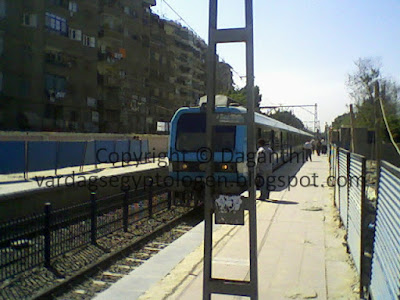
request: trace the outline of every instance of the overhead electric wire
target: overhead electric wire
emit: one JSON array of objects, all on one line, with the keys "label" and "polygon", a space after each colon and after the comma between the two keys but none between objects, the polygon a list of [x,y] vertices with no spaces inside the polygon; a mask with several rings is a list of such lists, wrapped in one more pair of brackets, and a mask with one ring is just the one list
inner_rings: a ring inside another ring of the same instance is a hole
[{"label": "overhead electric wire", "polygon": [[165,0],[162,1],[177,15],[180,19],[181,20],[187,25],[189,29],[198,35],[196,31],[183,19],[184,18],[180,16],[178,12],[176,12],[172,6]]},{"label": "overhead electric wire", "polygon": [[[178,22],[179,20],[183,21],[191,31],[195,33],[199,38],[200,36],[189,24],[172,6],[165,0],[162,0],[162,2],[166,4],[179,18]],[[238,76],[241,81],[243,81],[242,77],[246,77],[241,75],[231,66],[233,72]],[[224,61],[224,59],[221,60]]]},{"label": "overhead electric wire", "polygon": [[400,155],[400,150],[395,141],[394,140],[392,133],[391,133],[389,125],[387,119],[383,104],[382,99],[383,98],[379,97],[379,100],[382,114],[385,125],[390,138],[391,142],[395,148],[398,154]]}]

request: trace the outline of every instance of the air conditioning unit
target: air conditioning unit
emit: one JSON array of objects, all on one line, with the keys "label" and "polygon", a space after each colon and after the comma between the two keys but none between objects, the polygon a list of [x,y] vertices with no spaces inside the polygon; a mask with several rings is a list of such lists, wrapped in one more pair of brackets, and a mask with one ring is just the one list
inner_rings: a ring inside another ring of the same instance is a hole
[{"label": "air conditioning unit", "polygon": [[64,98],[66,96],[66,92],[62,92],[60,91],[56,93],[55,97],[58,98]]}]

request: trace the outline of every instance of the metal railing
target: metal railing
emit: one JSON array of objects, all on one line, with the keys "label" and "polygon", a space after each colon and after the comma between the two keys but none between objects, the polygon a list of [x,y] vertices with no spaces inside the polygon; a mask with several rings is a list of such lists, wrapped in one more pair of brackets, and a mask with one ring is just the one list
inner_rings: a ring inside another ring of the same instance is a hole
[{"label": "metal railing", "polygon": [[46,203],[43,213],[0,223],[0,281],[7,279],[38,266],[51,267],[52,260],[73,250],[89,244],[97,245],[98,239],[118,230],[128,231],[129,225],[147,217],[151,217],[155,213],[171,207],[172,203],[171,195],[166,187],[147,187],[135,191],[126,189],[118,194],[103,198],[97,200],[96,193],[91,193],[89,200],[81,204],[52,211],[50,203]]}]

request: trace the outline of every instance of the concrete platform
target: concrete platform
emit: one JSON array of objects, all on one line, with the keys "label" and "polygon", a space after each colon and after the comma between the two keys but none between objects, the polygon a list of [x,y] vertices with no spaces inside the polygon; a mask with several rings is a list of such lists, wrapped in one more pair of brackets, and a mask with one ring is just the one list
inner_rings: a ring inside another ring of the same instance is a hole
[{"label": "concrete platform", "polygon": [[[294,174],[303,185],[291,186],[271,193],[271,198],[279,201],[272,202],[258,201],[257,205],[259,281],[259,299],[358,299],[358,279],[350,258],[344,245],[344,230],[339,228],[338,215],[333,207],[332,195],[333,189],[327,187],[328,165],[326,156],[314,156],[312,162],[307,162],[301,167],[290,163],[273,175]],[[203,264],[202,227],[198,226],[189,234],[183,236],[133,272],[99,295],[96,299],[188,299],[193,300],[202,299]],[[213,277],[240,280],[249,280],[248,226],[219,225],[214,231]],[[212,299],[239,299],[243,298],[213,294]],[[308,180],[310,184],[306,187]]]},{"label": "concrete platform", "polygon": [[[122,166],[122,163],[110,164],[102,164],[86,166],[84,168],[81,172],[78,167],[70,167],[57,170],[56,174],[54,170],[48,170],[33,172],[29,172],[29,179],[24,179],[24,173],[10,174],[0,174],[0,198],[4,198],[18,195],[22,193],[33,192],[42,189],[49,189],[54,188],[49,185],[46,185],[46,182],[53,178],[57,179],[59,177],[61,180],[55,182],[56,187],[62,187],[66,184],[64,178],[71,176],[79,177],[76,181],[87,179],[94,175],[98,177],[104,176],[108,177],[113,176],[118,176],[129,173],[136,172],[158,169],[161,162],[157,161],[141,162],[132,162],[128,165]],[[165,163],[162,164],[165,168]],[[44,179],[42,184],[41,179]]]},{"label": "concrete platform", "polygon": [[148,175],[155,179],[157,175],[162,177],[168,174],[167,162],[156,159],[148,162],[132,162],[128,165],[122,166],[122,163],[110,164],[100,164],[96,166],[85,166],[84,170],[80,172],[78,167],[65,168],[58,170],[56,175],[54,170],[41,171],[29,173],[29,179],[25,180],[22,174],[14,174],[0,175],[0,219],[1,221],[28,215],[35,213],[42,213],[43,209],[44,203],[51,202],[54,209],[66,207],[78,204],[89,200],[90,194],[94,186],[98,198],[105,197],[117,194],[121,192],[121,186],[128,183],[133,190],[141,189]]}]

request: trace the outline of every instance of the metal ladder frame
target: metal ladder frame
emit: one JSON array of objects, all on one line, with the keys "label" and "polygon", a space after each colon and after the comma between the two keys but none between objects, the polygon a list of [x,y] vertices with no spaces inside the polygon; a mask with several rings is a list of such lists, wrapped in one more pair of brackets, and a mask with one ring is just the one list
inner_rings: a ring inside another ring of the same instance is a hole
[{"label": "metal ladder frame", "polygon": [[[209,39],[207,57],[207,123],[206,131],[207,135],[207,147],[210,151],[211,158],[208,159],[207,172],[207,177],[212,177],[214,172],[213,143],[214,126],[218,125],[215,110],[215,99],[216,65],[217,61],[216,50],[217,43],[233,43],[242,42],[246,43],[246,80],[247,102],[247,112],[245,116],[245,125],[247,125],[247,149],[248,153],[255,153],[256,149],[255,140],[254,109],[254,55],[253,32],[253,0],[245,0],[245,12],[246,26],[241,28],[217,29],[217,0],[210,0],[209,15]],[[248,197],[244,202],[244,209],[248,209],[249,215],[250,271],[250,281],[231,280],[212,278],[212,265],[213,215],[215,207],[215,197],[211,186],[206,185],[205,191],[204,212],[205,221],[204,242],[204,253],[203,300],[211,300],[211,293],[229,295],[246,296],[254,300],[258,299],[257,227],[256,208],[256,193],[254,163],[248,166],[249,193]]]}]

